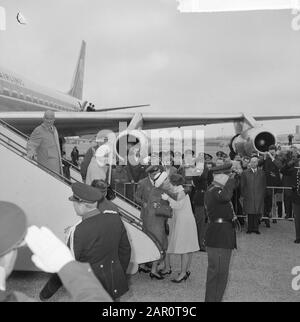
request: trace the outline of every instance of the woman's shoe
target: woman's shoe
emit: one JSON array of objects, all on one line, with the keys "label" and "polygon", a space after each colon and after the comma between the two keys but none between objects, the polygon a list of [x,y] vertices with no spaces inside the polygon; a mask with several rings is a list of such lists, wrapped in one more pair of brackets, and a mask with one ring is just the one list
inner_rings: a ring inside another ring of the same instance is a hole
[{"label": "woman's shoe", "polygon": [[186,274],[188,277],[192,274],[191,273],[190,271],[187,271]]},{"label": "woman's shoe", "polygon": [[138,270],[139,273],[144,272],[142,273],[147,273],[152,272],[150,271],[152,270],[148,269],[142,267],[139,267]]},{"label": "woman's shoe", "polygon": [[150,273],[149,275],[152,281],[153,278],[159,279],[157,280],[161,280],[165,278],[161,275],[157,273],[158,274],[155,274],[151,272]]},{"label": "woman's shoe", "polygon": [[161,270],[160,269],[159,274],[162,276],[169,275],[173,272],[172,271],[170,267],[169,271],[164,272]]},{"label": "woman's shoe", "polygon": [[174,279],[170,280],[175,283],[181,283],[182,281],[186,281],[189,276],[189,275],[186,271],[186,274],[180,279],[178,280]]}]

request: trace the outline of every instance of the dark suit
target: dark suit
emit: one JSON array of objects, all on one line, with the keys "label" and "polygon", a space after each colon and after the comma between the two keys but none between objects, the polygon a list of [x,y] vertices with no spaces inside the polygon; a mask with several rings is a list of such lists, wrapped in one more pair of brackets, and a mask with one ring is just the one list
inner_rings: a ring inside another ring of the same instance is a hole
[{"label": "dark suit", "polygon": [[[106,199],[100,203],[97,210],[93,210],[82,217],[82,221],[76,226],[71,235],[68,243],[77,261],[89,263],[95,275],[112,298],[118,298],[128,291],[128,285],[126,275],[126,271],[129,264],[131,252],[131,247],[128,239],[126,230],[117,210],[116,206]],[[61,285],[58,275],[54,274],[45,286],[53,295]]]},{"label": "dark suit", "polygon": [[248,216],[248,231],[253,232],[258,231],[259,217],[263,214],[264,210],[264,199],[266,187],[266,181],[264,171],[258,168],[254,174],[253,169],[246,169],[241,175],[241,195],[243,198],[243,209],[244,213]]},{"label": "dark suit", "polygon": [[[208,263],[205,300],[207,302],[221,302],[226,288],[228,278],[230,261],[231,257],[232,249],[236,248],[236,236],[232,221],[234,214],[231,200],[236,183],[234,179],[229,179],[223,189],[217,186],[213,185],[210,186],[205,194],[204,201],[209,221],[209,225],[206,232],[206,243],[208,258]],[[225,222],[221,223],[217,223],[216,221],[221,219]]]}]

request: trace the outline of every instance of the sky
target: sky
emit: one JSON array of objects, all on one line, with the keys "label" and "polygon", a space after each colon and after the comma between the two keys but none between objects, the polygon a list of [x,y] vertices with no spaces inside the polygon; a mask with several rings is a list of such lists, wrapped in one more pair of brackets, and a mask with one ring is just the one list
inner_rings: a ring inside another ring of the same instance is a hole
[{"label": "sky", "polygon": [[[7,24],[6,31],[0,31],[0,65],[20,74],[42,85],[62,91],[67,91],[70,86],[82,40],[87,41],[87,51],[84,90],[84,98],[95,103],[98,108],[151,103],[151,107],[138,110],[151,113],[226,113],[243,112],[257,114],[300,113],[300,15],[294,14],[290,10],[219,13],[180,13],[177,9],[177,0],[25,0],[0,0],[0,6],[5,7]],[[300,124],[300,120],[290,121],[265,122],[266,126],[277,133],[287,133],[294,132],[296,124]],[[229,124],[205,127],[205,136],[229,135],[234,133],[233,126]],[[29,21],[27,25],[19,25],[15,17],[19,11]]]}]

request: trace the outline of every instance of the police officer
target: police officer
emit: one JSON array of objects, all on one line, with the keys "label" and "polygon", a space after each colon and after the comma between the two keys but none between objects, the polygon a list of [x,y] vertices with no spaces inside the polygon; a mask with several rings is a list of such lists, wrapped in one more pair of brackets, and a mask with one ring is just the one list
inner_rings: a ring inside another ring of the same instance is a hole
[{"label": "police officer", "polygon": [[[68,241],[69,246],[77,261],[90,263],[92,270],[105,289],[114,300],[118,298],[128,291],[128,285],[126,275],[126,271],[129,264],[131,253],[131,249],[126,230],[117,210],[117,209],[110,201],[106,200],[107,185],[104,181],[95,188],[82,183],[77,182],[72,185],[73,196],[69,198],[73,203],[77,215],[81,217],[82,221],[71,229]],[[61,281],[57,275],[53,275],[40,293],[40,299],[48,299],[54,294],[61,285]]]},{"label": "police officer", "polygon": [[76,262],[70,251],[50,230],[45,227],[39,228],[33,225],[27,229],[27,222],[25,213],[16,205],[9,202],[0,201],[0,302],[31,302],[36,301],[22,293],[13,291],[6,291],[5,281],[13,269],[15,261],[17,257],[17,248],[24,244],[24,240],[33,253],[32,260],[38,268],[46,272],[51,273],[57,272],[66,288],[72,296],[73,300],[86,302],[91,301],[99,302],[112,301],[110,297],[96,278],[91,269],[89,264],[84,264]]},{"label": "police officer", "polygon": [[231,201],[236,184],[234,178],[235,174],[216,173],[214,176],[214,180],[205,194],[204,201],[209,221],[209,225],[207,229],[205,241],[208,258],[208,264],[205,301],[208,302],[221,302],[226,288],[228,277],[232,249],[236,248],[236,237],[235,230],[233,226],[234,213]]}]

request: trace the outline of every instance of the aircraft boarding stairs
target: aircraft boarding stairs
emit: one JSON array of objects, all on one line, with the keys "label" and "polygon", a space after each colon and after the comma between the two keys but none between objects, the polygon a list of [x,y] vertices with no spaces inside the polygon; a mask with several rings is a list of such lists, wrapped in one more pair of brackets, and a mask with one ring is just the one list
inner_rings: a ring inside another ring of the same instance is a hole
[{"label": "aircraft boarding stairs", "polygon": [[[70,164],[70,170],[71,178],[70,180],[38,164],[33,160],[29,160],[26,156],[26,145],[28,137],[16,129],[0,119],[0,153],[1,159],[0,175],[1,181],[0,200],[7,201],[14,203],[23,209],[27,215],[29,225],[45,226],[51,229],[61,240],[65,240],[65,229],[79,222],[80,218],[75,213],[72,203],[68,199],[72,193],[70,186],[74,181],[81,181],[79,169]],[[116,197],[112,202],[117,205],[123,222],[127,230],[132,249],[130,264],[128,273],[134,274],[137,270],[138,264],[152,261],[160,259],[163,255],[161,246],[154,236],[143,230],[142,224],[140,218],[140,211],[138,206],[115,191]],[[20,247],[19,253],[15,268],[17,270],[36,270],[36,268],[30,260],[31,254],[27,247]]]}]

